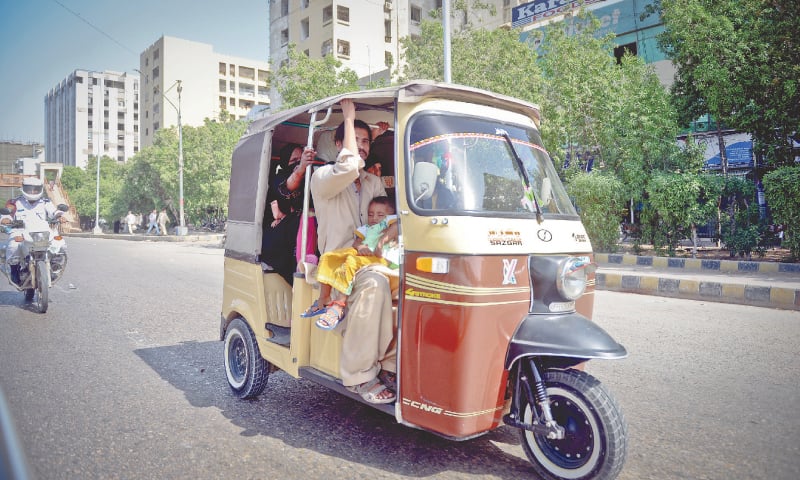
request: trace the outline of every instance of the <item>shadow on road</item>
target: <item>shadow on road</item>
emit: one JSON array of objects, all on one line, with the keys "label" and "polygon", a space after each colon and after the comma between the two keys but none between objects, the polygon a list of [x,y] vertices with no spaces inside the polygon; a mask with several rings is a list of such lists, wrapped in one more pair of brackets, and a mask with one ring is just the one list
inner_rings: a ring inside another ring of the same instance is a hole
[{"label": "shadow on road", "polygon": [[393,474],[415,477],[426,477],[444,471],[491,475],[508,479],[535,475],[519,445],[516,428],[502,427],[478,438],[462,442],[450,441],[429,433],[397,424],[393,417],[337,394],[307,380],[293,378],[281,371],[270,374],[266,390],[257,400],[242,400],[235,398],[228,388],[222,363],[223,342],[186,342],[178,345],[138,349],[134,352],[166,381],[183,392],[188,401],[196,408],[216,407],[235,425],[240,426],[242,436],[269,436],[293,447],[312,450],[350,462],[384,470]]}]

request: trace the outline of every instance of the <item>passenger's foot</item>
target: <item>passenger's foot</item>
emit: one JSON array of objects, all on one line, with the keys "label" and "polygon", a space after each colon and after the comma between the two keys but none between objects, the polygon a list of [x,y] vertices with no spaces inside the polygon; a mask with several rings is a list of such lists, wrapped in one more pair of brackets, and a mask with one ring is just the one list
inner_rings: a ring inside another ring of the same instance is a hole
[{"label": "passenger's foot", "polygon": [[316,326],[324,330],[332,330],[337,326],[344,316],[345,303],[337,300],[327,305],[324,312],[316,322]]},{"label": "passenger's foot", "polygon": [[318,300],[315,300],[311,306],[305,311],[301,315],[301,317],[307,318],[311,317],[325,313],[326,309],[323,305],[325,305]]},{"label": "passenger's foot", "polygon": [[378,404],[385,404],[394,402],[397,399],[394,393],[376,377],[369,381],[358,385],[345,387],[351,392],[359,394],[363,399],[369,403]]}]

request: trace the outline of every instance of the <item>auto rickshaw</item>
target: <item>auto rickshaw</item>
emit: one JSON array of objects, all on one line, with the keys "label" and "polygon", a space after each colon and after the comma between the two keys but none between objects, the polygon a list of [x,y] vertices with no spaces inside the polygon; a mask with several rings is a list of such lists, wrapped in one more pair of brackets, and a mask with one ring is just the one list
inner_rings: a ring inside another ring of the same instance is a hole
[{"label": "auto rickshaw", "polygon": [[[592,245],[540,139],[538,106],[513,98],[459,85],[417,81],[407,84],[334,96],[254,121],[233,150],[220,329],[227,380],[234,395],[245,399],[262,394],[270,373],[279,369],[296,378],[305,378],[361,402],[362,398],[343,387],[338,371],[342,337],[338,329],[327,331],[315,327],[314,320],[300,315],[316,299],[312,267],[301,257],[291,282],[263,267],[262,235],[271,217],[267,203],[270,171],[280,149],[288,143],[313,146],[318,137],[341,123],[340,101],[347,97],[356,104],[357,118],[371,125],[387,121],[392,129],[382,138],[382,176],[388,195],[394,199],[398,218],[400,255],[393,312],[396,317],[397,387],[395,403],[371,406],[394,416],[397,422],[455,440],[471,439],[506,424],[519,430],[521,444],[537,475],[550,479],[615,478],[621,470],[626,456],[627,426],[616,399],[582,367],[589,359],[620,359],[628,356],[625,348],[591,320],[595,287]],[[300,229],[300,246],[309,242],[309,175],[305,175],[305,204]]]}]

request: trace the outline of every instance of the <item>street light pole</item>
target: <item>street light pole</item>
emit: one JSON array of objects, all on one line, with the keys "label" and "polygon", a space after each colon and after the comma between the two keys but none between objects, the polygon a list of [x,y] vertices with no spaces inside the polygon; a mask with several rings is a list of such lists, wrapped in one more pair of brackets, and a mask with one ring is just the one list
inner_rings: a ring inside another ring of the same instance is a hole
[{"label": "street light pole", "polygon": [[[96,159],[97,164],[96,177],[96,214],[95,225],[93,230],[93,234],[102,234],[102,229],[99,222],[99,211],[100,189],[100,157],[98,152],[99,146],[99,141],[103,138],[98,134],[98,141],[95,147]],[[100,122],[98,122],[93,119],[93,125],[96,130]]]},{"label": "street light pole", "polygon": [[186,235],[187,231],[185,223],[184,208],[184,184],[183,180],[184,172],[183,147],[181,115],[181,95],[182,89],[181,80],[178,80],[178,122],[179,144],[179,153],[178,157],[179,165],[179,204],[180,226],[180,230],[176,233],[179,235]]},{"label": "street light pole", "polygon": [[[182,81],[177,79],[175,83],[161,95],[169,102],[172,107],[176,109],[178,117],[178,126],[179,144],[178,161],[179,165],[178,169],[179,177],[179,227],[176,228],[176,234],[180,236],[188,234],[185,223],[184,206],[184,196],[183,177],[184,171],[183,148],[182,133],[181,110],[181,103]],[[177,108],[173,103],[166,95],[167,91],[177,84],[178,100]]]}]

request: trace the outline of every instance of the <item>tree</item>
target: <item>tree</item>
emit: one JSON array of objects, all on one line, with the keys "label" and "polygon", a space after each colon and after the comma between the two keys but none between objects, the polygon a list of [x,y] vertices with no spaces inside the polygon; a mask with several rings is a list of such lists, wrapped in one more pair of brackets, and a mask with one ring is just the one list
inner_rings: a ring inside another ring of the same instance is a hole
[{"label": "tree", "polygon": [[782,167],[764,176],[764,185],[767,202],[770,206],[772,217],[775,222],[784,226],[784,245],[789,248],[791,255],[794,259],[800,258],[800,167],[795,166],[791,167]]},{"label": "tree", "polygon": [[359,90],[357,73],[348,68],[342,68],[342,63],[332,55],[327,55],[321,59],[312,59],[297,50],[295,44],[290,44],[288,50],[289,61],[280,67],[272,81],[282,99],[282,108],[286,109],[306,104],[326,97],[349,92]]},{"label": "tree", "polygon": [[[503,29],[489,30],[480,29],[474,30],[468,27],[451,34],[452,69],[451,76],[454,83],[480,88],[534,102],[540,100],[541,73],[529,45],[519,41],[519,31]],[[420,28],[420,36],[401,38],[403,53],[402,70],[397,72],[399,81],[403,82],[415,79],[444,80],[443,28],[440,21],[424,20]]]},{"label": "tree", "polygon": [[[62,185],[69,196],[70,201],[80,216],[94,218],[97,212],[97,162],[96,157],[90,155],[86,170],[75,167],[65,166],[61,178]],[[110,222],[119,216],[114,207],[115,200],[120,195],[124,182],[124,166],[107,156],[102,156],[100,164],[100,193],[99,212],[100,216]]]},{"label": "tree", "polygon": [[659,4],[666,31],[659,36],[659,44],[677,68],[676,80],[672,88],[674,101],[681,113],[681,122],[685,124],[706,113],[713,115],[718,122],[738,130],[752,133],[756,152],[773,165],[790,165],[794,156],[790,139],[800,131],[800,51],[797,34],[800,29],[800,3],[791,0],[663,0]]},{"label": "tree", "polygon": [[[206,119],[202,127],[183,127],[184,179],[184,208],[188,223],[195,223],[203,217],[207,208],[213,208],[224,213],[227,207],[231,155],[247,124],[243,121],[221,123]],[[178,224],[179,212],[178,133],[176,127],[156,131],[154,144],[141,150],[129,163],[124,185],[117,208],[124,213],[128,210],[143,212],[166,207]]]},{"label": "tree", "polygon": [[655,172],[646,187],[648,208],[643,212],[645,233],[652,238],[655,247],[666,246],[670,254],[674,254],[680,240],[689,237],[689,232],[695,237],[696,225],[708,222],[716,210],[715,200],[719,194],[715,187],[715,183],[711,178],[690,173]]},{"label": "tree", "polygon": [[616,252],[619,237],[618,222],[608,220],[620,218],[623,210],[625,198],[622,183],[613,175],[607,175],[596,172],[574,176],[567,187],[569,195],[573,197],[583,223],[591,240],[595,251],[608,252]]}]

